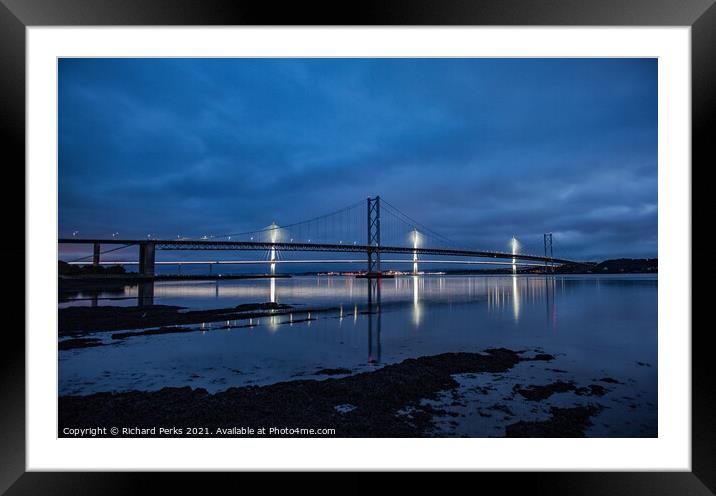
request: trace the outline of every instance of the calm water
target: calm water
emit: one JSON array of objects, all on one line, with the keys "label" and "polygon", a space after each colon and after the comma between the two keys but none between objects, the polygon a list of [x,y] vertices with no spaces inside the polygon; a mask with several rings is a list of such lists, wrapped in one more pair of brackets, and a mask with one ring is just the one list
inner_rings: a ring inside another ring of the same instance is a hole
[{"label": "calm water", "polygon": [[[408,358],[453,351],[478,351],[491,347],[506,347],[517,350],[540,349],[559,357],[551,366],[568,370],[572,379],[588,381],[607,376],[632,386],[625,398],[639,397],[642,404],[652,405],[647,412],[655,429],[657,396],[657,276],[628,275],[619,276],[408,276],[382,280],[379,294],[372,297],[381,312],[367,313],[368,281],[350,277],[310,276],[285,279],[155,283],[154,304],[180,305],[192,309],[231,307],[241,303],[272,301],[296,306],[295,313],[252,320],[252,327],[218,329],[227,325],[245,325],[246,321],[205,323],[197,326],[203,332],[136,337],[116,342],[111,339],[111,333],[99,333],[111,346],[60,351],[60,394],[85,394],[98,391],[146,389],[189,385],[215,391],[237,386],[303,378],[326,378],[314,374],[320,368],[347,368],[358,372]],[[128,286],[118,292],[78,296],[60,305],[136,305],[140,288]],[[312,312],[310,322],[294,322],[308,317],[307,308],[332,307],[331,312]],[[531,377],[534,383],[543,383],[548,377]]]}]

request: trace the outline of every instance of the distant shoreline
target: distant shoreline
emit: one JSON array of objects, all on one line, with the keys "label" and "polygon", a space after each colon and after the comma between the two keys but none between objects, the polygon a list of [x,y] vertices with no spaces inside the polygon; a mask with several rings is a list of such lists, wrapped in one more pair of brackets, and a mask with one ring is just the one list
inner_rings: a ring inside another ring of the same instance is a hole
[{"label": "distant shoreline", "polygon": [[90,290],[101,290],[110,287],[162,281],[195,281],[218,280],[274,279],[281,279],[292,278],[291,274],[219,274],[175,275],[170,274],[149,276],[132,273],[124,274],[100,274],[62,275],[58,277],[59,292]]},{"label": "distant shoreline", "polygon": [[[158,274],[152,276],[123,272],[125,268],[118,266],[101,267],[98,271],[91,265],[74,268],[72,273],[67,273],[68,267],[66,263],[60,261],[60,289],[88,289],[102,283],[119,284],[160,281],[246,279],[289,278],[293,276],[318,276],[325,275],[348,276],[361,276],[362,272],[350,271],[310,271],[275,274]],[[557,266],[553,268],[543,267],[518,268],[516,273],[520,275],[564,275],[568,274],[579,275],[612,274],[658,274],[658,258],[640,259],[621,258],[589,263]],[[420,275],[513,275],[512,267],[494,269],[449,269],[433,268]],[[386,276],[403,275],[412,275],[412,272],[389,271]]]}]

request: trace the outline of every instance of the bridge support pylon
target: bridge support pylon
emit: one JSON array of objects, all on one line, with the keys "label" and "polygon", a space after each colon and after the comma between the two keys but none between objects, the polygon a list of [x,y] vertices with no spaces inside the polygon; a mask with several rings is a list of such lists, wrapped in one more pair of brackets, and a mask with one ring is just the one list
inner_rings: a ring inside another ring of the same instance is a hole
[{"label": "bridge support pylon", "polygon": [[381,273],[380,258],[380,196],[367,199],[367,246],[367,277],[380,277]]},{"label": "bridge support pylon", "polygon": [[96,267],[100,264],[100,250],[101,246],[100,243],[96,242],[94,243],[93,244],[93,252],[92,265]]},{"label": "bridge support pylon", "polygon": [[139,243],[139,274],[147,276],[155,276],[155,243],[151,241]]}]

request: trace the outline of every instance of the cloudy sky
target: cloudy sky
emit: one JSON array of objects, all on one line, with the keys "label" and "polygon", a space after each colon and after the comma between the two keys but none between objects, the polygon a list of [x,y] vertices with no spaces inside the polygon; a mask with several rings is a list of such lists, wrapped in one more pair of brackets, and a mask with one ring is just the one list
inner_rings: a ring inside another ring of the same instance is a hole
[{"label": "cloudy sky", "polygon": [[78,230],[81,236],[122,237],[171,237],[240,232],[263,227],[275,220],[282,225],[325,213],[376,195],[465,247],[502,249],[513,234],[528,245],[539,246],[544,232],[554,232],[556,255],[595,260],[613,257],[657,256],[657,60],[644,59],[61,59],[59,63],[59,228],[61,237]]}]

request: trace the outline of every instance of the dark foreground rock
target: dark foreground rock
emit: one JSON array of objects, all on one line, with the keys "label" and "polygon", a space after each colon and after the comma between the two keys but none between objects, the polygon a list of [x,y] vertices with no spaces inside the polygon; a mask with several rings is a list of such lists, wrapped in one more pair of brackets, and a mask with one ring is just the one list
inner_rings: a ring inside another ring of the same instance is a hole
[{"label": "dark foreground rock", "polygon": [[217,309],[193,311],[183,311],[182,307],[162,305],[155,305],[140,307],[105,306],[95,307],[70,307],[58,309],[58,327],[60,336],[72,335],[77,336],[96,331],[107,331],[191,324],[248,318],[254,318],[285,313],[291,310],[291,306],[269,302],[267,303],[244,304],[234,308]]},{"label": "dark foreground rock", "polygon": [[142,331],[116,333],[112,334],[112,339],[125,339],[130,337],[165,334],[185,333],[190,332],[194,332],[195,329],[184,327],[163,327],[156,329],[150,329]]},{"label": "dark foreground rock", "polygon": [[275,302],[263,302],[265,303],[260,303],[240,304],[234,307],[235,310],[240,312],[255,311],[263,311],[274,310],[289,309],[293,307],[287,305],[279,304]]},{"label": "dark foreground rock", "polygon": [[543,421],[521,421],[505,426],[506,437],[530,437],[551,438],[584,437],[586,429],[592,425],[591,417],[592,417],[601,411],[602,407],[595,405],[589,405],[569,408],[550,407],[551,418]]},{"label": "dark foreground rock", "polygon": [[585,387],[578,387],[574,382],[568,381],[557,381],[552,383],[544,385],[532,385],[524,387],[517,385],[513,388],[514,392],[519,394],[529,401],[541,401],[548,398],[556,393],[572,392],[579,396],[602,396],[608,392],[606,388],[595,383]]},{"label": "dark foreground rock", "polygon": [[79,338],[75,339],[69,339],[63,340],[58,342],[58,350],[68,350],[72,349],[93,347],[98,346],[102,346],[103,344],[101,339],[89,338]]},{"label": "dark foreground rock", "polygon": [[513,388],[514,392],[519,394],[529,401],[541,401],[548,398],[553,394],[557,393],[573,391],[575,389],[575,385],[570,382],[557,381],[553,383],[545,385],[531,385],[524,388],[518,385]]},{"label": "dark foreground rock", "polygon": [[[255,428],[333,428],[337,437],[417,437],[429,435],[434,427],[433,416],[442,412],[422,403],[422,399],[436,399],[438,392],[457,388],[458,384],[451,375],[470,373],[503,373],[525,359],[511,349],[488,349],[483,353],[448,353],[408,360],[373,371],[336,379],[290,381],[267,386],[234,388],[210,395],[205,389],[167,388],[154,392],[99,393],[86,396],[63,396],[59,398],[59,437],[68,428],[83,428],[93,426],[118,427],[137,427],[206,427],[212,434],[219,428],[246,427]],[[577,432],[571,427],[564,435]],[[540,359],[552,359],[549,354]]]},{"label": "dark foreground rock", "polygon": [[350,374],[353,372],[349,369],[345,368],[326,368],[324,369],[318,369],[315,373],[315,375],[343,375]]}]

